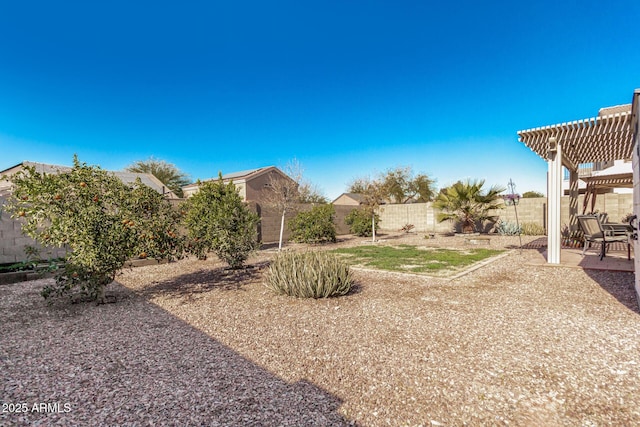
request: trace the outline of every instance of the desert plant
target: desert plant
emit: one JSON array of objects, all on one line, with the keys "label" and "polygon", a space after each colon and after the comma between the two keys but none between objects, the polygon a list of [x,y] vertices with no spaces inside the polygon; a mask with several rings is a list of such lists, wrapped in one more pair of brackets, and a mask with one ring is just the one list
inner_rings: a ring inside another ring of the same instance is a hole
[{"label": "desert plant", "polygon": [[344,295],[348,293],[353,285],[353,281],[349,267],[338,255],[317,251],[312,251],[303,253],[287,252],[280,252],[272,262],[267,273],[266,285],[276,293],[303,298],[324,298]]},{"label": "desert plant", "polygon": [[496,227],[496,232],[501,235],[505,235],[509,236],[518,235],[522,233],[522,229],[519,225],[514,222],[499,220]]},{"label": "desert plant", "polygon": [[476,222],[487,220],[494,222],[498,219],[496,215],[491,214],[490,211],[503,208],[503,202],[500,194],[505,189],[497,186],[491,187],[488,191],[483,191],[484,180],[475,181],[468,180],[464,182],[459,181],[451,186],[442,190],[439,194],[434,203],[434,207],[442,211],[438,215],[438,221],[442,222],[446,220],[455,220],[460,221],[463,233],[470,233],[474,231]]},{"label": "desert plant", "polygon": [[523,235],[534,236],[540,236],[545,235],[545,231],[544,227],[534,222],[525,222],[521,224],[522,232]]},{"label": "desert plant", "polygon": [[564,224],[561,230],[561,235],[562,245],[570,247],[581,247],[584,243],[584,234],[582,230],[571,230],[568,225]]},{"label": "desert plant", "polygon": [[402,231],[406,233],[409,233],[416,227],[412,224],[407,223],[402,227],[401,227],[400,231]]},{"label": "desert plant", "polygon": [[331,204],[316,205],[309,211],[300,212],[290,221],[289,226],[292,233],[291,240],[302,243],[311,243],[332,242],[336,242],[336,230],[334,221],[335,209]]},{"label": "desert plant", "polygon": [[205,258],[207,251],[212,251],[232,268],[240,268],[253,251],[258,250],[257,225],[260,217],[254,212],[250,211],[239,195],[233,182],[224,184],[221,173],[218,180],[199,183],[199,191],[186,201],[182,209],[186,212],[184,221],[188,231],[190,250],[200,258]]},{"label": "desert plant", "polygon": [[376,230],[378,229],[380,220],[379,216],[375,214],[374,221],[371,220],[371,212],[366,208],[361,208],[359,209],[354,209],[345,217],[345,222],[350,228],[350,232],[355,235],[363,237],[367,237],[372,236],[372,224],[375,224]]},{"label": "desert plant", "polygon": [[33,167],[28,167],[11,178],[14,193],[5,208],[15,217],[24,218],[22,229],[24,233],[42,245],[69,248],[65,265],[56,275],[55,285],[46,285],[41,293],[45,297],[67,294],[78,288],[92,299],[104,300],[104,287],[113,281],[117,271],[122,268],[126,260],[144,252],[153,257],[180,256],[180,238],[177,233],[177,215],[168,202],[157,192],[138,181],[131,186],[124,184],[121,180],[96,166],[88,166],[74,157],[73,168],[52,174],[40,173]]}]

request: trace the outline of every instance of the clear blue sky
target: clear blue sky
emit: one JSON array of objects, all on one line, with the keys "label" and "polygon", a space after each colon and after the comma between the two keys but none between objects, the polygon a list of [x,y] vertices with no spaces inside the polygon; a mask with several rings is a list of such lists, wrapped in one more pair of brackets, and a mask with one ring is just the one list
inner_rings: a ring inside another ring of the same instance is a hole
[{"label": "clear blue sky", "polygon": [[0,1],[0,170],[25,160],[70,165],[74,152],[85,162],[115,171],[150,156],[171,162],[195,179],[267,165],[283,166],[295,156],[305,168],[307,178],[319,186],[330,199],[336,198],[353,178],[375,174],[396,166],[412,166],[415,171],[429,174],[441,188],[468,176],[504,186],[512,177],[520,193],[529,190],[546,191],[546,163],[517,140],[517,130],[595,116],[601,107],[629,103],[634,89],[640,87],[640,1],[433,2],[423,1],[254,1],[150,2],[122,1],[94,2]]}]

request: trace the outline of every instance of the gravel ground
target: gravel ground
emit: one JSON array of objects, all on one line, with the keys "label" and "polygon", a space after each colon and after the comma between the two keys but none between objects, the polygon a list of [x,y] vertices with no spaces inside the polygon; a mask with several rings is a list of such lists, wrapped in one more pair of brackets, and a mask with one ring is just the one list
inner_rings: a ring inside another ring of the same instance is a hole
[{"label": "gravel ground", "polygon": [[[355,291],[344,297],[324,300],[300,300],[272,294],[264,285],[264,270],[273,250],[261,251],[245,271],[228,271],[214,261],[185,260],[175,263],[125,270],[109,289],[119,302],[105,305],[55,303],[48,307],[38,294],[43,280],[0,286],[0,322],[3,331],[0,349],[2,411],[0,425],[205,425],[209,426],[288,425],[436,426],[441,425],[587,426],[640,424],[640,320],[633,288],[633,274],[528,266],[526,261],[539,254],[535,249],[513,250],[476,270],[446,278],[357,270]],[[419,236],[389,235],[378,244],[412,243],[426,246],[465,247],[464,239],[447,237],[425,240]],[[517,243],[517,238],[491,236],[491,248],[511,248]],[[340,245],[362,244],[362,240],[350,238]],[[15,404],[28,410],[17,414]]]}]

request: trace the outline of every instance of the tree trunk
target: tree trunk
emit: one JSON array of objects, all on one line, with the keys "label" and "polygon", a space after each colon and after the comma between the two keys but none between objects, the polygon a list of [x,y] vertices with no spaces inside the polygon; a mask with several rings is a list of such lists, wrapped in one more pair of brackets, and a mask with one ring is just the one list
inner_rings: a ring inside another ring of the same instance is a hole
[{"label": "tree trunk", "polygon": [[375,242],[376,238],[376,234],[375,219],[375,212],[372,216],[372,242]]},{"label": "tree trunk", "polygon": [[283,233],[285,221],[285,218],[286,210],[283,210],[281,220],[281,224],[279,236],[279,243],[278,250],[280,251],[282,247],[283,237]]}]

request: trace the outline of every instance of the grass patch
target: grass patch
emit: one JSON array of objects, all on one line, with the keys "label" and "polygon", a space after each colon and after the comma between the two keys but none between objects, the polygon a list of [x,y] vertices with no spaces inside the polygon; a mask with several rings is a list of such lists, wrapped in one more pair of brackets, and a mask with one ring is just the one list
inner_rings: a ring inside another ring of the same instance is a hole
[{"label": "grass patch", "polygon": [[408,245],[392,246],[382,246],[366,245],[356,247],[335,249],[333,252],[343,255],[350,264],[379,269],[393,271],[420,273],[430,272],[434,273],[460,269],[503,252],[502,250],[486,249],[482,248],[461,250],[434,248],[420,248]]}]

